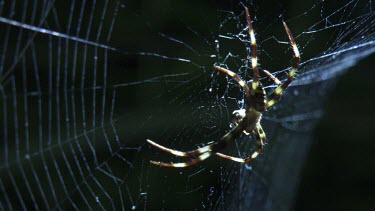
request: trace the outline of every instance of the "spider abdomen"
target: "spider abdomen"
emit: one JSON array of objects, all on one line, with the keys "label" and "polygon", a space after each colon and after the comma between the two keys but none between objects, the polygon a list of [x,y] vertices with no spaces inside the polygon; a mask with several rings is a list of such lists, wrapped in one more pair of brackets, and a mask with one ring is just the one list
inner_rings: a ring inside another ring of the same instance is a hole
[{"label": "spider abdomen", "polygon": [[[259,112],[264,112],[266,109],[266,94],[264,89],[261,83],[259,81],[255,90],[251,89],[250,90],[251,94],[250,100],[247,101],[249,102],[246,102],[248,106],[255,109]],[[248,82],[248,87],[252,87],[253,80]]]}]

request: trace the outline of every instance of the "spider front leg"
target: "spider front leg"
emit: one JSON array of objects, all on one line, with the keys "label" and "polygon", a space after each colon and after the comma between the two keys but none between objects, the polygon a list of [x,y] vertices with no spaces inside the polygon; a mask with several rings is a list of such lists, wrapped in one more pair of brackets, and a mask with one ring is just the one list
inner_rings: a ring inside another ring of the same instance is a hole
[{"label": "spider front leg", "polygon": [[155,165],[166,167],[173,167],[178,168],[187,167],[198,163],[206,159],[212,155],[214,153],[210,152],[207,152],[202,154],[196,158],[186,162],[180,163],[166,163],[158,161],[151,161],[149,162]]},{"label": "spider front leg", "polygon": [[290,71],[289,71],[287,80],[283,83],[279,85],[278,86],[266,99],[266,108],[268,108],[278,102],[282,93],[289,85],[292,81],[294,76],[297,71],[300,59],[300,54],[291,32],[285,22],[283,20],[283,25],[289,38],[291,46],[292,46],[294,54],[294,62]]},{"label": "spider front leg", "polygon": [[[243,130],[242,125],[238,124],[232,129],[232,130],[225,135],[223,137],[220,141],[214,143],[198,149],[185,152],[184,151],[180,151],[165,147],[149,139],[147,139],[147,142],[151,145],[161,150],[177,156],[184,157],[189,157],[193,156],[200,155],[207,152],[216,150],[217,151],[223,148],[228,144],[227,142],[231,141],[231,137],[232,137],[237,134],[239,130]],[[159,163],[161,162],[151,161],[151,163]]]},{"label": "spider front leg", "polygon": [[266,141],[266,136],[260,124],[257,124],[256,128],[253,131],[254,134],[256,139],[257,148],[251,155],[246,158],[240,158],[227,155],[220,153],[216,153],[216,155],[221,157],[227,159],[234,161],[243,163],[247,163],[251,161],[257,157],[261,152]]},{"label": "spider front leg", "polygon": [[210,146],[212,145],[209,145],[205,147],[199,148],[200,149],[184,152],[185,151],[180,151],[168,148],[154,142],[148,139],[147,138],[147,142],[153,146],[161,150],[177,156],[184,157],[188,157],[198,155],[206,152],[210,150]]},{"label": "spider front leg", "polygon": [[167,167],[187,167],[198,163],[206,159],[215,153],[224,148],[232,141],[236,139],[241,133],[244,130],[242,124],[239,124],[236,126],[230,131],[222,137],[219,141],[207,146],[188,152],[183,152],[167,148],[160,145],[150,140],[147,140],[150,144],[162,150],[178,156],[184,156],[182,157],[192,156],[192,154],[197,155],[195,154],[200,154],[198,157],[183,163],[166,163],[158,161],[150,161],[151,164]]}]

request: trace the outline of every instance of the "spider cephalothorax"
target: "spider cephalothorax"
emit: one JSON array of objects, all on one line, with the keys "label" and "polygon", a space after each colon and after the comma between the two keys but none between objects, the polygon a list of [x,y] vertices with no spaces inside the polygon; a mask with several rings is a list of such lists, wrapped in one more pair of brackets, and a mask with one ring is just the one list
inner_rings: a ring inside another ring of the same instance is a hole
[{"label": "spider cephalothorax", "polygon": [[[236,80],[238,84],[242,87],[245,93],[245,108],[233,112],[231,119],[231,130],[227,133],[218,141],[198,149],[186,152],[170,149],[156,143],[148,139],[147,142],[161,150],[165,151],[177,156],[187,157],[198,156],[193,159],[183,163],[167,163],[155,161],[149,161],[156,165],[170,167],[184,167],[193,165],[206,159],[214,154],[223,158],[238,162],[247,163],[254,159],[262,150],[266,140],[265,134],[260,124],[262,113],[279,101],[282,92],[286,89],[293,79],[293,77],[297,70],[300,59],[300,55],[296,44],[290,31],[285,22],[283,24],[293,49],[295,58],[286,81],[282,83],[275,77],[264,69],[263,72],[275,82],[278,86],[271,94],[267,96],[263,87],[259,79],[259,73],[257,65],[257,47],[250,16],[247,7],[244,6],[248,27],[249,35],[251,43],[251,68],[253,72],[253,80],[246,82],[234,72],[219,66],[214,66],[215,69],[228,75]],[[256,141],[257,147],[253,153],[245,158],[239,158],[219,153],[219,151],[226,147],[231,142],[237,138],[241,133],[245,133],[247,135],[254,134]]]}]

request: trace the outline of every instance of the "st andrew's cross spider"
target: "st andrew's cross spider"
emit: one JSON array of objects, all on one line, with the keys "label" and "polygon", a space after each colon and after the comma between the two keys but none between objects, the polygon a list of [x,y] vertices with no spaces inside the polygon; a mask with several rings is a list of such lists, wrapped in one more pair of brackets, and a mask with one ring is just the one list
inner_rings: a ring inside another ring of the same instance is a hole
[{"label": "st andrew's cross spider", "polygon": [[[187,167],[199,163],[214,154],[223,158],[242,163],[247,163],[251,161],[259,155],[263,148],[266,140],[266,136],[260,123],[262,113],[279,101],[283,91],[287,88],[292,81],[297,70],[300,59],[300,54],[291,32],[285,22],[283,20],[283,25],[289,38],[292,47],[294,52],[294,61],[290,70],[286,81],[282,83],[267,71],[263,70],[267,76],[271,78],[278,86],[272,93],[267,96],[265,91],[259,79],[259,73],[257,65],[257,46],[250,15],[247,7],[243,5],[244,6],[248,27],[248,31],[251,43],[251,59],[252,69],[254,73],[253,80],[248,81],[247,83],[239,76],[235,73],[227,69],[218,66],[214,66],[215,69],[224,73],[235,79],[245,92],[245,109],[236,110],[233,112],[234,124],[235,126],[218,141],[198,149],[185,152],[171,149],[158,144],[148,139],[147,142],[153,146],[176,156],[186,157],[197,156],[195,158],[183,163],[166,163],[158,161],[149,161],[153,164],[168,167]],[[243,158],[234,157],[220,153],[218,152],[226,147],[229,143],[235,140],[242,132],[247,135],[254,134],[256,140],[257,148],[250,156]]]}]

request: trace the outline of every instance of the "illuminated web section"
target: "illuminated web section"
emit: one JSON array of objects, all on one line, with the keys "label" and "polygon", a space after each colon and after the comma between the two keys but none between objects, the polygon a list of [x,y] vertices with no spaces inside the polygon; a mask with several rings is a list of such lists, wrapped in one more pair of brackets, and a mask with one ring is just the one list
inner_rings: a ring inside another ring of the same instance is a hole
[{"label": "illuminated web section", "polygon": [[[77,209],[116,208],[112,191],[117,192],[118,199],[122,199],[120,194],[128,187],[123,181],[125,176],[117,177],[109,164],[108,159],[123,163],[121,171],[126,172],[132,164],[125,155],[124,151],[135,151],[137,147],[129,148],[121,144],[113,123],[113,117],[116,94],[115,88],[108,89],[108,51],[113,50],[100,43],[106,43],[110,40],[117,13],[121,7],[120,2],[67,2],[60,4],[54,1],[44,2],[10,1],[1,3],[1,64],[0,68],[2,121],[1,128],[2,141],[1,146],[2,152],[0,169],[1,173],[0,187],[1,195],[1,208],[8,210],[17,209],[46,209],[44,210],[71,208]],[[105,185],[110,183],[114,185],[111,190]],[[125,195],[124,198],[131,199],[131,195]]]},{"label": "illuminated web section", "polygon": [[[288,210],[293,202],[300,169],[311,140],[311,130],[324,111],[323,104],[336,79],[360,59],[374,52],[375,31],[373,2],[369,0],[346,1],[333,5],[324,1],[318,1],[295,12],[291,7],[276,3],[271,7],[259,2],[241,1],[249,7],[258,44],[259,67],[267,70],[282,82],[286,80],[293,56],[280,16],[280,11],[285,11],[284,19],[292,31],[301,53],[301,66],[294,81],[284,93],[279,103],[263,115],[262,125],[267,137],[265,149],[252,164],[244,165],[217,158],[211,158],[192,168],[174,170],[156,167],[149,164],[150,159],[168,162],[182,162],[178,158],[156,150],[146,144],[149,138],[165,146],[180,150],[192,150],[217,140],[230,129],[229,119],[233,111],[244,107],[244,94],[236,81],[213,69],[213,65],[219,65],[237,73],[245,80],[251,80],[251,48],[243,9],[239,1],[229,5],[216,3],[163,1],[156,5],[147,1],[98,1],[0,1],[0,210],[34,209],[38,210],[65,209],[177,210],[274,209],[283,208]],[[254,147],[253,136],[236,141],[222,153],[244,158]],[[260,71],[260,80],[270,93],[276,85]]]}]

